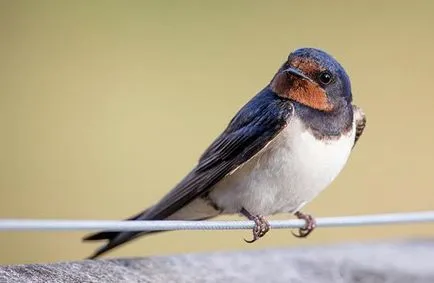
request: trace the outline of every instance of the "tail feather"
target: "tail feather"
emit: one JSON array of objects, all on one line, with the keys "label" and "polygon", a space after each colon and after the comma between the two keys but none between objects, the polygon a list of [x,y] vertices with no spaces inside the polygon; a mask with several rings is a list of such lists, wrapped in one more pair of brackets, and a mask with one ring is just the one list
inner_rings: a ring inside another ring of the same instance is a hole
[{"label": "tail feather", "polygon": [[104,232],[100,232],[93,234],[89,235],[83,238],[83,241],[92,241],[105,240],[109,240],[114,238],[120,232],[108,231],[102,231]]},{"label": "tail feather", "polygon": [[[128,241],[132,240],[141,235],[146,234],[153,233],[159,231],[151,231],[139,232],[141,231],[135,232],[136,231],[130,232],[106,231],[96,233],[83,237],[83,241],[92,241],[107,240],[107,243],[101,247],[87,259],[94,259],[99,256],[108,251]],[[147,219],[144,217],[149,209],[148,209],[125,220],[128,221],[139,220],[139,219],[143,220]]]},{"label": "tail feather", "polygon": [[[97,233],[89,235],[83,238],[83,241],[92,241],[107,240],[106,244],[99,248],[95,253],[91,255],[88,259],[94,259],[99,256],[112,249],[113,249],[122,244],[130,241],[138,237],[143,235],[147,235],[163,231],[128,231],[124,232],[116,231],[102,231]],[[175,214],[171,215],[168,219],[175,220],[194,220],[198,221],[202,220],[209,219],[218,215],[219,211],[213,209],[209,210],[206,206],[204,207],[202,202],[198,202],[195,207],[184,207],[184,211],[180,210],[176,217]],[[127,221],[142,220],[161,220],[154,217],[150,217],[148,213],[150,209],[148,209],[127,219]],[[206,213],[200,213],[201,208]]]},{"label": "tail feather", "polygon": [[[121,232],[111,231],[104,231],[96,233],[87,236],[83,238],[83,241],[88,241],[107,240],[112,240],[115,236],[119,234]],[[133,220],[137,220],[141,218],[146,214],[149,209],[147,209],[127,219],[125,219],[126,221]]]},{"label": "tail feather", "polygon": [[[101,234],[107,233],[107,238],[108,242],[95,251],[92,255],[87,258],[88,259],[94,259],[107,252],[117,247],[126,242],[132,241],[134,239],[145,234],[151,234],[149,233],[160,232],[158,231],[152,231],[148,232],[102,232],[98,234],[96,234],[94,238],[99,238],[103,239]],[[90,238],[92,237],[87,237]]]}]

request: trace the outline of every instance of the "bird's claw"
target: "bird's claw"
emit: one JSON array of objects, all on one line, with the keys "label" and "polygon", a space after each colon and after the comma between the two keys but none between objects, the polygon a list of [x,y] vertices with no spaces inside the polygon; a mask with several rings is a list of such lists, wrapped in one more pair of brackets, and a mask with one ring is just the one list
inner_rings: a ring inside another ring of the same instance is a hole
[{"label": "bird's claw", "polygon": [[252,240],[248,240],[244,239],[244,241],[248,243],[252,243],[254,242],[265,235],[269,230],[270,229],[270,225],[266,219],[262,216],[260,215],[256,215],[258,216],[254,216],[252,220],[255,222],[255,226],[253,228],[253,238]]},{"label": "bird's claw", "polygon": [[300,228],[298,234],[291,232],[295,237],[300,238],[304,238],[308,236],[316,227],[316,222],[314,218],[311,215],[302,213],[303,212],[296,212],[295,215],[298,219],[301,219],[306,221],[306,225],[304,227]]}]

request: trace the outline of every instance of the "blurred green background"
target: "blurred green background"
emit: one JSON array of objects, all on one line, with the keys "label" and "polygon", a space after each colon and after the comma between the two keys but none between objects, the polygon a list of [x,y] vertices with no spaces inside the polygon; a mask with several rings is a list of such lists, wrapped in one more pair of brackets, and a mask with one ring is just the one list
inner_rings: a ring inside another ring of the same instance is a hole
[{"label": "blurred green background", "polygon": [[[318,217],[433,209],[433,110],[434,22],[432,1],[332,1],[208,1],[0,1],[0,218],[123,219],[154,203],[191,169],[204,149],[224,128],[234,113],[268,82],[291,50],[306,46],[319,47],[333,54],[347,70],[352,80],[355,102],[364,109],[368,117],[368,126],[344,171],[330,187],[304,210]],[[250,236],[250,231],[174,232],[143,238],[113,252],[109,256],[139,256],[239,249],[254,249],[416,236],[431,236],[434,232],[433,225],[396,226],[319,229],[306,240],[295,239],[288,230],[275,230],[253,245],[245,244],[242,238]],[[84,232],[1,232],[0,237],[0,263],[20,263],[77,260],[89,255],[98,245],[81,243]],[[235,216],[224,219],[241,219]]]}]

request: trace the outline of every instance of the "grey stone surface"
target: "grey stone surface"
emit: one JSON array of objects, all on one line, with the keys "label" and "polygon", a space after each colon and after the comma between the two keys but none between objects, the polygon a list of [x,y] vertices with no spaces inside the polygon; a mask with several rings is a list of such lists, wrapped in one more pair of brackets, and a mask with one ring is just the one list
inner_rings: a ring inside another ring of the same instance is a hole
[{"label": "grey stone surface", "polygon": [[377,283],[381,282],[394,283],[417,283],[434,282],[434,240],[410,240],[382,243],[349,244],[321,247],[289,248],[254,251],[179,255],[175,256],[104,260],[68,262],[60,263],[0,266],[0,282],[103,282],[107,283],[136,282],[295,282],[327,283],[332,282]]}]

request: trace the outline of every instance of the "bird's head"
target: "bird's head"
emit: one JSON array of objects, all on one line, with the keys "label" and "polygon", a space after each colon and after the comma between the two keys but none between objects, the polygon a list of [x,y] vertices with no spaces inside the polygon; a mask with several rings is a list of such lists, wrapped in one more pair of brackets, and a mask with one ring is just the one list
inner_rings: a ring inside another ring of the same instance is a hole
[{"label": "bird's head", "polygon": [[332,111],[339,105],[346,103],[350,104],[352,100],[351,87],[349,78],[342,66],[332,57],[325,52],[318,49],[310,48],[301,48],[291,53],[286,61],[271,81],[270,86],[273,92],[282,97],[293,100],[299,103],[317,110],[328,112]]}]

